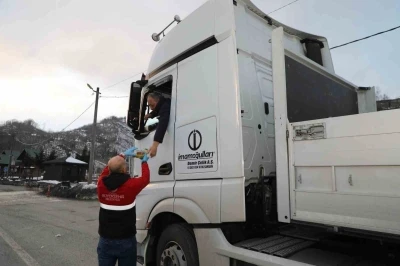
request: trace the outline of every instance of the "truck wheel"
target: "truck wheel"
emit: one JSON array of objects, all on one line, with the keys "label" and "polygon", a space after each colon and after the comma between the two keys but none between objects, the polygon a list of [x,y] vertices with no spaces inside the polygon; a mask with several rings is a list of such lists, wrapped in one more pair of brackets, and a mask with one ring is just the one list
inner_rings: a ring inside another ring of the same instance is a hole
[{"label": "truck wheel", "polygon": [[190,228],[183,224],[174,224],[167,227],[162,233],[158,242],[157,247],[157,255],[156,260],[158,266],[199,266],[198,254],[197,247],[194,235]]}]

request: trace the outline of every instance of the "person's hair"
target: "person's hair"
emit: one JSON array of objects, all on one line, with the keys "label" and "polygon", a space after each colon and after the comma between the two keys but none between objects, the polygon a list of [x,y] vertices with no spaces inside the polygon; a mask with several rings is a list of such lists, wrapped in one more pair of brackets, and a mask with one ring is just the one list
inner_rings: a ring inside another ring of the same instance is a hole
[{"label": "person's hair", "polygon": [[115,166],[117,167],[109,167],[110,172],[113,173],[123,173],[125,165],[123,164],[119,165]]},{"label": "person's hair", "polygon": [[158,102],[162,96],[162,95],[156,92],[152,92],[148,94],[148,97],[150,97],[154,99],[154,100]]},{"label": "person's hair", "polygon": [[123,173],[125,169],[126,163],[123,159],[116,156],[112,158],[111,158],[109,162],[108,163],[109,169],[111,173]]}]

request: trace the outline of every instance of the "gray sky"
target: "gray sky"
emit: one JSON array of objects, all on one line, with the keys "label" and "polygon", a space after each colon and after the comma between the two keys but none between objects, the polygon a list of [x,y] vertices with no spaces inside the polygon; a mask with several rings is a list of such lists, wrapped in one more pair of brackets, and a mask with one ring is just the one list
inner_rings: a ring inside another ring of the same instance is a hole
[{"label": "gray sky", "polygon": [[[117,1],[95,0],[42,0],[38,1],[18,0],[0,0],[0,121],[12,119],[24,120],[31,118],[47,129],[60,130],[75,118],[93,102],[94,98],[86,83],[104,88],[146,69],[153,49],[156,43],[151,40],[151,34],[160,30],[170,22],[175,14],[185,17],[206,1],[202,0],[121,0]],[[384,30],[400,25],[400,0],[301,0],[270,15],[283,23],[304,31],[327,37],[331,47]],[[336,74],[360,86],[379,86],[382,91],[393,97],[400,97],[400,51],[395,49],[400,42],[400,29],[332,51]],[[102,98],[99,103],[99,120],[111,115],[126,116],[128,98],[112,99]],[[267,13],[292,1],[293,0],[253,0],[257,6]],[[138,76],[111,88],[102,91],[102,95],[123,96],[128,95],[130,82],[140,77]],[[71,129],[93,122],[93,107],[69,128]]]}]

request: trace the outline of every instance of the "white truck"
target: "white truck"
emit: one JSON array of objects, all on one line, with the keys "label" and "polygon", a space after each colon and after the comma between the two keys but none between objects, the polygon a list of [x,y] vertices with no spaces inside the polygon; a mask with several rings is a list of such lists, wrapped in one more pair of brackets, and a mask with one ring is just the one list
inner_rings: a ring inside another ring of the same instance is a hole
[{"label": "white truck", "polygon": [[[157,92],[171,99],[170,121],[163,143],[159,146],[157,156],[150,160],[151,182],[136,199],[138,263],[146,265],[177,266],[280,265],[362,265],[375,262],[399,265],[400,213],[400,110],[376,112],[374,87],[358,87],[335,74],[328,43],[325,38],[290,28],[273,19],[260,10],[249,0],[210,0],[181,21],[176,17],[178,24],[159,41],[160,34],[153,34],[153,39],[158,42],[149,64],[147,76],[132,84],[127,123],[132,128],[138,148],[151,147],[156,126],[143,119],[148,109],[146,98],[149,92]],[[140,165],[135,165],[135,174],[140,175]]]}]

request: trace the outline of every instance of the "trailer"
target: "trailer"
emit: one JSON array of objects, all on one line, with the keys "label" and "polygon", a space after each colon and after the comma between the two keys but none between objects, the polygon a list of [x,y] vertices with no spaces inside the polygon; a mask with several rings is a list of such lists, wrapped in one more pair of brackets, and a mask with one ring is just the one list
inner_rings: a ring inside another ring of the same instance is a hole
[{"label": "trailer", "polygon": [[[132,83],[131,88],[127,123],[132,129],[138,148],[143,149],[151,146],[158,121],[143,119],[149,111],[147,96],[150,92],[156,92],[171,100],[170,120],[163,143],[159,146],[157,156],[149,160],[151,183],[138,196],[136,201],[138,262],[143,265],[217,266],[278,265],[376,265],[398,265],[400,256],[398,243],[400,232],[400,138],[399,110],[376,112],[375,87],[359,87],[335,74],[328,43],[326,38],[290,28],[269,17],[249,0],[210,0],[184,19],[174,18],[177,24],[160,40],[161,33],[151,35],[158,42],[149,64],[147,75]],[[134,165],[134,175],[140,175],[140,165]]]}]

